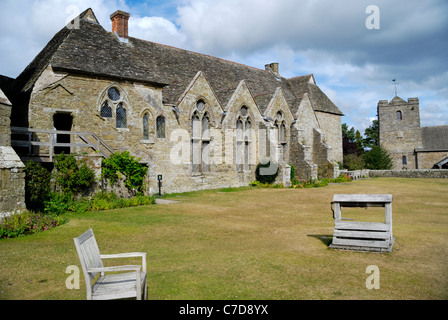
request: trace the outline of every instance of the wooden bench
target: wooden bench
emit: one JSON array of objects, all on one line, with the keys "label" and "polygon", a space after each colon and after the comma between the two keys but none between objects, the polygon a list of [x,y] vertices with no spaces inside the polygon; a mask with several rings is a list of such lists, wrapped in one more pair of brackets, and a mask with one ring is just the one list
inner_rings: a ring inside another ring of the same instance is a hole
[{"label": "wooden bench", "polygon": [[[392,232],[392,195],[388,194],[335,194],[332,203],[333,217],[335,220],[335,225],[332,243],[329,248],[352,250],[357,251],[371,251],[388,252],[392,251],[394,240]],[[344,220],[341,215],[341,207],[359,207],[363,208],[372,207],[385,207],[385,222],[370,222],[348,221]]]},{"label": "wooden bench", "polygon": [[[92,230],[90,229],[80,236],[74,239],[75,244],[85,278],[87,290],[87,300],[102,300],[131,298],[135,297],[137,300],[141,300],[143,292],[145,301],[147,297],[146,274],[146,253],[138,252],[107,255],[100,254],[100,252]],[[131,257],[142,257],[142,265],[131,265],[104,267],[102,259],[121,258],[128,258]],[[109,271],[111,274],[104,274]]]}]

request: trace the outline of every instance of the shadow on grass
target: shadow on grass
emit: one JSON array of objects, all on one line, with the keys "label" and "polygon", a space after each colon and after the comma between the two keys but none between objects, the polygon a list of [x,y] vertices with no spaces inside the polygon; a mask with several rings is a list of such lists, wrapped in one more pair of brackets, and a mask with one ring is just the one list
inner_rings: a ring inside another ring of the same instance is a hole
[{"label": "shadow on grass", "polygon": [[323,243],[328,247],[331,245],[333,239],[333,235],[332,234],[330,235],[307,235],[307,236],[315,238],[319,240]]}]

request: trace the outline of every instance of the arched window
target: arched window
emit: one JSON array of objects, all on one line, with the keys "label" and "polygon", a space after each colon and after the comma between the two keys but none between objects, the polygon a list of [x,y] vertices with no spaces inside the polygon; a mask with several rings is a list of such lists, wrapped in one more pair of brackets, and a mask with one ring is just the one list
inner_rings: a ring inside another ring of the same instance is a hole
[{"label": "arched window", "polygon": [[402,157],[402,163],[403,165],[407,165],[407,158],[404,154]]},{"label": "arched window", "polygon": [[113,114],[112,113],[112,109],[109,105],[108,101],[105,101],[102,106],[101,109],[101,116],[104,118],[112,118]]},{"label": "arched window", "polygon": [[115,117],[116,125],[117,128],[127,128],[127,114],[125,98],[121,91],[116,87],[112,86],[103,93],[103,98],[101,104],[100,113],[101,117],[106,119]]},{"label": "arched window", "polygon": [[279,149],[279,153],[278,160],[284,160],[284,156],[287,150],[287,141],[286,124],[282,112],[279,111],[276,116],[276,119],[274,124],[277,131],[277,138]]},{"label": "arched window", "polygon": [[240,110],[240,114],[237,120],[236,125],[236,157],[237,171],[250,170],[250,166],[251,156],[250,152],[251,134],[251,120],[248,114],[248,108],[244,105]]},{"label": "arched window", "polygon": [[210,118],[205,109],[205,103],[200,99],[196,104],[194,113],[191,119],[192,133],[192,173],[202,173],[210,171],[210,149]]},{"label": "arched window", "polygon": [[123,106],[123,103],[119,103],[117,108],[116,111],[116,127],[119,128],[127,128],[127,114],[126,110]]},{"label": "arched window", "polygon": [[149,140],[149,117],[148,113],[145,113],[143,117],[143,140]]},{"label": "arched window", "polygon": [[158,116],[156,120],[156,126],[157,138],[164,138],[166,137],[165,128],[165,118],[162,116]]},{"label": "arched window", "polygon": [[402,120],[402,112],[400,111],[396,111],[396,119],[398,120]]}]

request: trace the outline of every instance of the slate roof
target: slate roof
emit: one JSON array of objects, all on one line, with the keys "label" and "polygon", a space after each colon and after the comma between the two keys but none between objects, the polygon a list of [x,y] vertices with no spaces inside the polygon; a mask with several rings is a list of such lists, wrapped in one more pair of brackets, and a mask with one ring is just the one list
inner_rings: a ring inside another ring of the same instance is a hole
[{"label": "slate roof", "polygon": [[418,151],[429,151],[448,150],[448,125],[444,125],[440,126],[422,127],[421,129],[422,133],[422,140],[423,148]]},{"label": "slate roof", "polygon": [[270,71],[259,69],[207,55],[193,52],[131,37],[127,38],[127,43],[121,42],[115,34],[107,31],[98,23],[91,9],[87,9],[79,16],[80,27],[70,29],[65,27],[59,31],[33,61],[16,80],[17,88],[22,91],[28,91],[47,66],[51,65],[54,70],[58,70],[149,83],[163,87],[163,102],[167,104],[176,105],[180,97],[197,72],[202,71],[224,109],[241,80],[245,80],[261,112],[265,110],[276,89],[281,86],[284,95],[294,114],[299,105],[304,93],[308,93],[315,110],[340,115],[344,115],[317,86],[307,82],[311,75],[288,79],[275,77]]}]

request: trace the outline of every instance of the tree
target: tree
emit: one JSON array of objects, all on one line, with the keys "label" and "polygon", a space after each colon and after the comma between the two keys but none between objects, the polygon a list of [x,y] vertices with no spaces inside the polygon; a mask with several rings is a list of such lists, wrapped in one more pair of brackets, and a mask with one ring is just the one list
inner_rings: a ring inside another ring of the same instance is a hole
[{"label": "tree", "polygon": [[370,151],[366,152],[363,156],[367,169],[376,170],[388,170],[392,169],[393,165],[393,161],[387,150],[382,147],[378,145],[374,145]]},{"label": "tree", "polygon": [[355,137],[355,141],[354,141],[357,147],[358,151],[362,153],[364,150],[364,140],[359,131],[360,130],[356,130]]},{"label": "tree", "polygon": [[343,148],[343,154],[345,155],[352,154],[361,155],[363,150],[362,145],[362,137],[359,132],[354,130],[356,129],[352,126],[349,130],[347,124],[343,123],[342,126]]},{"label": "tree", "polygon": [[365,133],[364,131],[365,136],[364,143],[365,147],[367,147],[371,148],[374,146],[378,146],[379,144],[379,125],[378,120],[373,120],[371,126],[365,129]]}]

